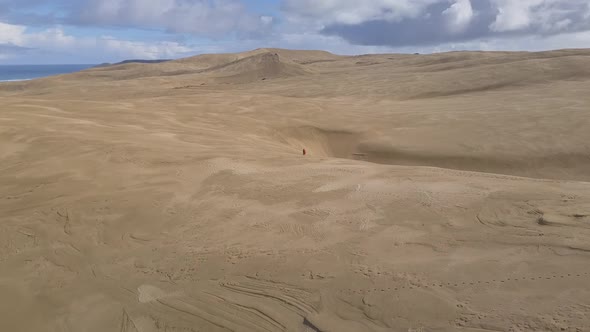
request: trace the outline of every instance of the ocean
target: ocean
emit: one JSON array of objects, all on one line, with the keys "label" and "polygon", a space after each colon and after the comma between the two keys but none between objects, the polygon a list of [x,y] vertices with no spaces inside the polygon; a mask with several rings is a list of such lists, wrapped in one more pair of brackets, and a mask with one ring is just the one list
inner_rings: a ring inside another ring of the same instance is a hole
[{"label": "ocean", "polygon": [[65,64],[63,65],[0,65],[0,82],[5,81],[10,81],[27,80],[44,77],[75,72],[95,66],[96,65],[72,64]]}]

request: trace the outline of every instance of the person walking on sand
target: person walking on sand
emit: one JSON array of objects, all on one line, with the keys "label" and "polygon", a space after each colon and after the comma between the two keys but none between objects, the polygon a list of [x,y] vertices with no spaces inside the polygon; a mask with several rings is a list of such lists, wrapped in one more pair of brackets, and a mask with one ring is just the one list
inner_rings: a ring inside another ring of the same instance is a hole
[{"label": "person walking on sand", "polygon": [[305,156],[307,153],[305,147],[303,150],[303,155]]}]

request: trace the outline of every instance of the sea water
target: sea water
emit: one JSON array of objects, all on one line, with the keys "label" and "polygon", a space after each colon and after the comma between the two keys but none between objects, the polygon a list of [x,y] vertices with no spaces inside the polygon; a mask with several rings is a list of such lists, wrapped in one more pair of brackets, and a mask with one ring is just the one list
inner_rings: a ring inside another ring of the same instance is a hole
[{"label": "sea water", "polygon": [[95,65],[73,64],[64,64],[60,65],[0,65],[0,82],[5,81],[12,81],[27,80],[44,77],[55,75],[70,73],[93,67]]}]

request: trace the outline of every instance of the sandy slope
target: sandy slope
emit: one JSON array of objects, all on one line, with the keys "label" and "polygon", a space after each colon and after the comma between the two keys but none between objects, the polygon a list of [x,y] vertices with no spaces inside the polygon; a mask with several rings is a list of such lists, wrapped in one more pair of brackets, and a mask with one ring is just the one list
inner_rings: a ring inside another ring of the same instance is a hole
[{"label": "sandy slope", "polygon": [[264,49],[241,54],[207,55],[159,64],[127,64],[34,81],[0,84],[0,331],[587,331],[590,324],[590,93],[590,51],[574,50],[539,53],[454,53],[416,56],[395,54],[342,57],[323,52]]}]

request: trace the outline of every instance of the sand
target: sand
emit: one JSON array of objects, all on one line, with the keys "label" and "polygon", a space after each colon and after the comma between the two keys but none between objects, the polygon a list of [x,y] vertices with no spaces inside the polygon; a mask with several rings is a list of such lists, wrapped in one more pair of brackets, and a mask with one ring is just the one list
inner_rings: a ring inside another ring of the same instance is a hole
[{"label": "sand", "polygon": [[125,64],[32,81],[0,83],[0,331],[470,331],[588,331],[590,320],[590,139],[590,50],[570,50],[536,53],[462,52],[427,55],[390,54],[343,57],[324,52],[265,49],[239,54],[208,55],[157,64]]}]

